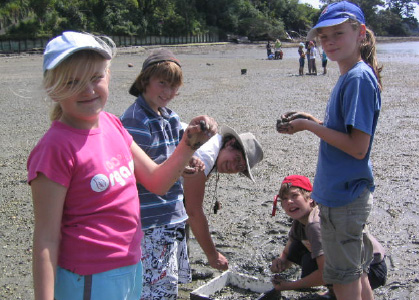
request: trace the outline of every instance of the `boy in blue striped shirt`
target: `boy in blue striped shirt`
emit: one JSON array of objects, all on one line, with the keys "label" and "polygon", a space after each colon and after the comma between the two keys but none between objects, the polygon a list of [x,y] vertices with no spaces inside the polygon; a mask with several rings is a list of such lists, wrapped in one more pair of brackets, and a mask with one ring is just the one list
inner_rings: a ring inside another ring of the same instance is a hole
[{"label": "boy in blue striped shirt", "polygon": [[[176,299],[178,291],[178,283],[185,283],[191,281],[185,234],[185,224],[187,217],[183,202],[183,189],[179,179],[166,195],[157,195],[150,192],[139,183],[138,187],[141,210],[141,219],[144,236],[141,244],[143,269],[143,289],[141,299]],[[176,95],[179,87],[183,84],[183,76],[180,63],[170,50],[164,49],[156,49],[144,62],[141,71],[129,90],[130,94],[137,97],[135,101],[124,113],[121,117],[122,124],[133,137],[134,141],[158,164],[162,163],[172,154],[179,143],[183,132],[179,117],[176,113],[166,107]]]}]

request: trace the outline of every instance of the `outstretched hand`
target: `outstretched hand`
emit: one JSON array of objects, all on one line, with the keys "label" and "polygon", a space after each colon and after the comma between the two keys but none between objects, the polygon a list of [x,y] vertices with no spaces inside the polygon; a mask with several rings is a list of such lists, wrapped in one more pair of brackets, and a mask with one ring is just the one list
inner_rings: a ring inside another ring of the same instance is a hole
[{"label": "outstretched hand", "polygon": [[322,121],[321,121],[310,114],[303,112],[288,112],[284,114],[277,120],[276,129],[279,133],[283,133],[292,134],[294,133],[302,130],[301,126],[303,122],[296,122],[299,120],[297,119],[308,120],[315,122],[322,125]]},{"label": "outstretched hand", "polygon": [[277,122],[281,122],[286,123],[284,122],[289,122],[296,119],[305,119],[313,121],[319,124],[320,124],[324,123],[310,114],[305,112],[288,112],[284,114],[283,114]]},{"label": "outstretched hand", "polygon": [[189,161],[189,163],[185,168],[182,174],[183,177],[192,177],[199,173],[205,170],[205,165],[203,161],[197,157],[193,155]]},{"label": "outstretched hand", "polygon": [[217,133],[218,126],[214,119],[210,117],[206,116],[199,116],[192,119],[192,120],[188,126],[185,131],[184,137],[186,143],[191,149],[196,150]]}]

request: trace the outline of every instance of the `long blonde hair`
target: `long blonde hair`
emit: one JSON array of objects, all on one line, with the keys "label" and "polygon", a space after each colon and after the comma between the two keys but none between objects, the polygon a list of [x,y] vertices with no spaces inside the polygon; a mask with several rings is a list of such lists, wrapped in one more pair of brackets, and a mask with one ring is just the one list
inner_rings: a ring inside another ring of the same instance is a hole
[{"label": "long blonde hair", "polygon": [[[378,67],[378,63],[376,49],[376,40],[374,32],[368,28],[366,28],[366,35],[365,39],[361,42],[360,49],[361,57],[365,63],[367,63],[373,70],[375,74],[381,90],[382,88],[381,73],[383,66]],[[359,29],[360,23],[355,20],[349,19],[350,23],[355,30]]]}]

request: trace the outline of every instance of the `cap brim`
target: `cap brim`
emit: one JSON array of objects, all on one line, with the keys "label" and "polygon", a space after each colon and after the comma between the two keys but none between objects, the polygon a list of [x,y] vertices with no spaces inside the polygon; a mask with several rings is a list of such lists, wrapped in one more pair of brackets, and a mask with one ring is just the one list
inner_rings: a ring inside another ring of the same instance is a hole
[{"label": "cap brim", "polygon": [[226,125],[222,125],[219,130],[219,132],[222,136],[226,135],[230,135],[234,136],[241,146],[243,150],[245,158],[246,164],[246,171],[242,172],[243,174],[254,182],[256,182],[255,181],[252,174],[250,170],[251,170],[249,163],[248,156],[246,152],[246,149],[244,145],[242,140],[237,132],[232,128]]},{"label": "cap brim", "polygon": [[129,90],[129,93],[134,96],[137,97],[140,95],[140,92],[136,86],[136,81],[134,81],[134,82],[131,86]]},{"label": "cap brim", "polygon": [[[93,47],[89,46],[90,47],[81,47],[69,49],[63,52],[52,60],[53,61],[47,61],[44,65],[43,67],[44,71],[53,69],[57,66],[63,61],[70,56],[76,52],[83,50],[92,50],[97,52],[106,59],[110,60],[112,57],[107,51],[101,48],[97,47]],[[51,53],[46,54],[49,55],[54,56],[52,51]]]},{"label": "cap brim", "polygon": [[350,18],[336,18],[338,19],[334,19],[326,20],[317,24],[309,31],[307,35],[306,40],[310,41],[315,39],[317,35],[317,29],[320,28],[333,26],[338,25],[348,20]]}]

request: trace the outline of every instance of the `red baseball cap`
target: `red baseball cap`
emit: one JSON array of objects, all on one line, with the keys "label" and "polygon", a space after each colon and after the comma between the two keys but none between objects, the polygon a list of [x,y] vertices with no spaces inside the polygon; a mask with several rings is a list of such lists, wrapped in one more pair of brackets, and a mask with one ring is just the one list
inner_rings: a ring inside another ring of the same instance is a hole
[{"label": "red baseball cap", "polygon": [[307,177],[300,175],[291,175],[286,177],[285,177],[281,185],[284,184],[289,184],[290,187],[299,187],[310,192],[312,191],[312,185],[310,181]]}]

